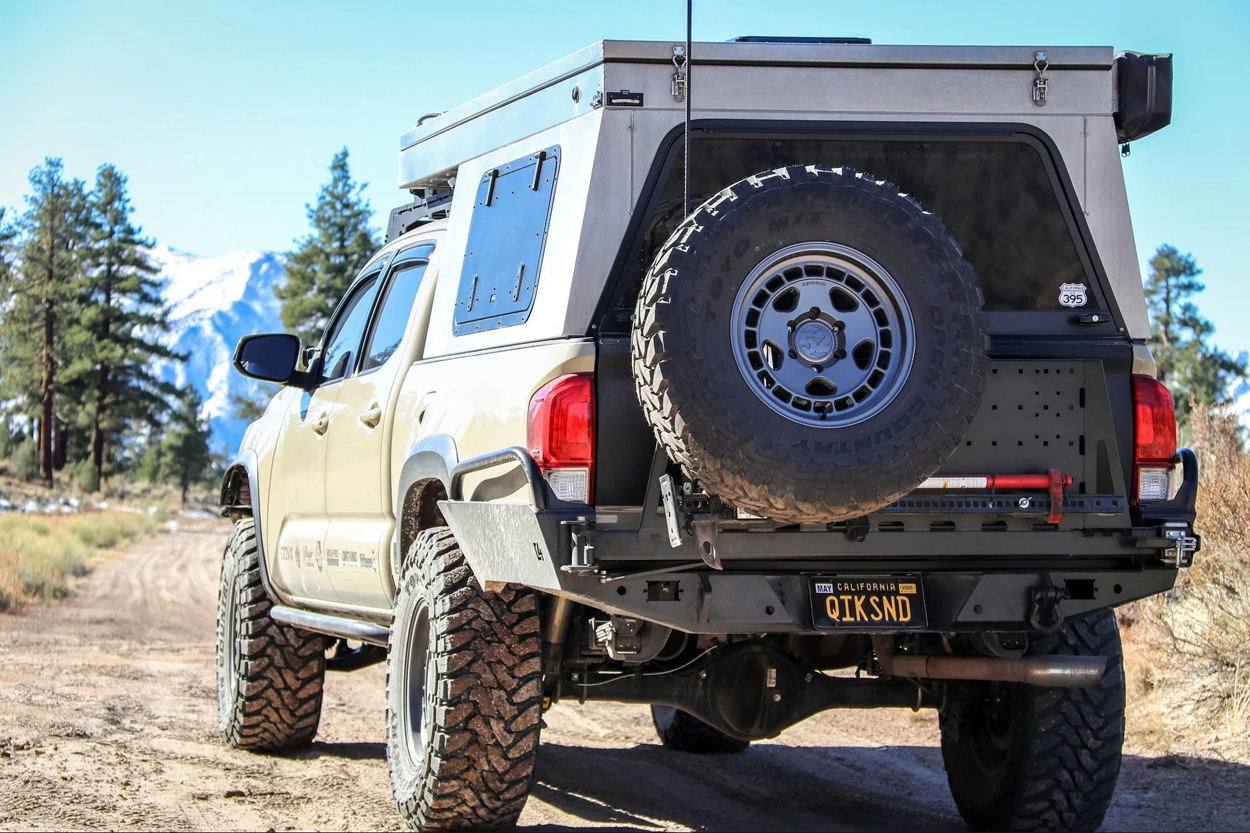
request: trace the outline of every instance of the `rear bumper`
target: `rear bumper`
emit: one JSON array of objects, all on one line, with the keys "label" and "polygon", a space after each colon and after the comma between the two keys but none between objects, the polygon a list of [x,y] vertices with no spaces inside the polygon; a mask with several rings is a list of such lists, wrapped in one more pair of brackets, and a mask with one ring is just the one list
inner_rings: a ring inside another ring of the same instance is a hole
[{"label": "rear bumper", "polygon": [[[708,569],[693,536],[682,535],[679,546],[672,547],[662,521],[635,511],[587,510],[535,499],[533,505],[451,500],[439,504],[478,579],[484,583],[518,583],[565,597],[616,615],[635,617],[692,633],[819,633],[812,614],[809,583],[811,576],[912,575],[922,580],[928,609],[927,631],[1031,630],[1039,590],[1058,602],[1052,613],[1067,618],[1164,592],[1173,586],[1178,568],[1187,566],[1200,543],[1193,530],[1198,465],[1192,451],[1181,449],[1182,485],[1174,500],[1144,510],[1131,528],[1043,528],[1004,530],[977,528],[891,532],[821,527],[760,532],[728,529],[719,533],[715,545],[724,570]],[[537,499],[543,486],[536,476],[532,482]]]},{"label": "rear bumper", "polygon": [[448,501],[439,504],[480,582],[518,583],[566,597],[612,614],[639,618],[692,633],[816,633],[808,588],[811,575],[906,574],[921,578],[928,609],[927,631],[1029,630],[1035,588],[1059,588],[1058,615],[1068,617],[1122,604],[1171,589],[1178,570],[1164,559],[1165,549],[1143,547],[1145,541],[1167,544],[1164,528],[1155,527],[1097,536],[1059,530],[1033,533],[874,534],[857,544],[842,533],[724,533],[718,539],[725,570],[708,569],[692,546],[672,549],[666,537],[641,538],[637,532],[604,532],[584,517],[540,512],[527,505]]},{"label": "rear bumper", "polygon": [[[717,572],[708,570],[696,573],[675,573],[652,577],[627,578],[601,583],[596,580],[574,590],[580,600],[614,614],[632,616],[693,633],[829,633],[815,627],[807,575]],[[1032,631],[1033,588],[1051,586],[1086,598],[1068,598],[1059,602],[1057,612],[1064,619],[1162,592],[1172,587],[1177,571],[1164,569],[1135,571],[1060,571],[1040,573],[963,573],[933,572],[918,574],[924,586],[928,632],[1007,631]],[[875,632],[846,625],[835,633]]]}]

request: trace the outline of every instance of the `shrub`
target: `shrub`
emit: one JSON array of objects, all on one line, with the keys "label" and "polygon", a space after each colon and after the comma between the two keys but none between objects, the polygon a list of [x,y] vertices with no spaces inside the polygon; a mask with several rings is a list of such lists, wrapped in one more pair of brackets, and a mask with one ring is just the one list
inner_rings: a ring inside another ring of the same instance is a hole
[{"label": "shrub", "polygon": [[70,530],[86,545],[95,548],[110,548],[129,541],[153,531],[157,522],[152,516],[135,513],[116,512],[110,513],[87,514],[74,518],[70,523]]},{"label": "shrub", "polygon": [[36,479],[39,474],[39,463],[36,445],[33,441],[23,438],[15,447],[10,458],[11,470],[14,476],[28,481]]},{"label": "shrub", "polygon": [[1141,616],[1162,634],[1169,669],[1185,681],[1187,706],[1213,720],[1235,736],[1250,737],[1250,456],[1243,451],[1236,416],[1195,404],[1191,417],[1194,447],[1200,461],[1197,531],[1203,536],[1203,547],[1191,569],[1181,571],[1175,588],[1165,596],[1148,600],[1140,606]]},{"label": "shrub", "polygon": [[87,561],[93,549],[118,546],[154,531],[157,521],[149,515],[129,512],[102,512],[71,516],[38,516],[18,515],[0,516],[0,609],[12,608],[32,599],[50,600],[68,595],[70,578],[85,576],[88,571]]},{"label": "shrub", "polygon": [[100,490],[100,482],[96,475],[95,467],[90,459],[86,459],[66,464],[64,472],[67,478],[82,491],[88,493],[93,493]]},{"label": "shrub", "polygon": [[[3,566],[12,590],[14,576],[21,584],[25,596],[49,600],[67,595],[69,576],[85,576],[88,547],[74,535],[43,520],[17,516],[0,519],[0,553],[4,554]],[[5,594],[16,599],[18,595],[10,592]]]}]

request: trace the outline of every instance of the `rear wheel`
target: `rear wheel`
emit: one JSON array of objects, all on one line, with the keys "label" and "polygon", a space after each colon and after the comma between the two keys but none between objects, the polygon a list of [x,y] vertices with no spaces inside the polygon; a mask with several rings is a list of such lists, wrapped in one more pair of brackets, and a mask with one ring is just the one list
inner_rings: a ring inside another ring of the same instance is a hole
[{"label": "rear wheel", "polygon": [[483,592],[447,526],[420,532],[404,564],[390,637],[387,682],[387,754],[394,796],[403,821],[413,830],[463,830],[514,826],[530,790],[539,741],[542,696],[538,600],[534,591],[510,585],[495,593]]},{"label": "rear wheel", "polygon": [[219,590],[217,629],[217,688],[220,731],[231,746],[254,751],[276,752],[308,746],[317,733],[321,708],[325,668],[325,637],[275,621],[268,615],[272,604],[263,586],[254,522],[249,519],[237,521],[224,553]]},{"label": "rear wheel", "polygon": [[1108,665],[1100,684],[1086,688],[1045,688],[1015,684],[963,683],[953,688],[941,719],[942,751],[952,795],[962,816],[973,830],[1095,830],[1102,822],[1113,795],[1119,771],[1124,732],[1125,694],[1120,640],[1113,612],[1103,611],[1067,625],[1061,632],[1035,641],[1031,655],[1105,656]]},{"label": "rear wheel", "polygon": [[651,711],[654,725],[662,743],[668,749],[697,754],[714,754],[741,753],[749,747],[749,741],[734,738],[691,715],[674,707],[651,705]]}]

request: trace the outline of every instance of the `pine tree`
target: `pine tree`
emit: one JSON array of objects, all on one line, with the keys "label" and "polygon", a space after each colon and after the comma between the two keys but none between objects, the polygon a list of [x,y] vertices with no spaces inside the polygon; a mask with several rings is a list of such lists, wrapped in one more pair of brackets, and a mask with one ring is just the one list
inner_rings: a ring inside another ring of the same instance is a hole
[{"label": "pine tree", "polygon": [[1208,343],[1209,336],[1214,332],[1214,326],[1201,315],[1193,298],[1206,288],[1197,278],[1201,273],[1193,257],[1165,244],[1158,249],[1150,262],[1151,271],[1144,286],[1148,310],[1152,320],[1152,333],[1149,344],[1158,366],[1159,378],[1173,393],[1179,419],[1187,422],[1191,402],[1222,404],[1227,401],[1228,384],[1232,379],[1244,377],[1247,371],[1246,366]]},{"label": "pine tree", "polygon": [[[0,299],[10,298],[11,284],[16,268],[17,246],[17,227],[6,219],[6,208],[0,205]],[[12,371],[7,362],[0,361],[0,395],[9,387],[4,381],[10,377]],[[13,446],[19,442],[20,438],[15,437],[11,443],[7,443],[4,456],[9,456]],[[4,419],[6,435],[10,426],[9,416],[6,412]],[[0,308],[0,316],[4,315],[4,310]]]},{"label": "pine tree", "polygon": [[210,428],[206,419],[201,414],[202,400],[192,385],[187,385],[178,395],[161,443],[159,458],[164,479],[180,486],[181,500],[185,504],[189,487],[204,479],[212,462],[212,457],[209,450]]},{"label": "pine tree", "polygon": [[6,373],[4,380],[7,395],[32,403],[38,401],[39,476],[50,486],[52,482],[54,465],[53,423],[66,421],[57,413],[58,373],[66,358],[65,328],[76,317],[81,275],[80,251],[87,213],[87,201],[81,180],[66,181],[60,159],[46,159],[44,165],[33,170],[28,178],[33,192],[26,197],[27,209],[21,220],[22,242],[19,265],[5,285],[4,314],[0,327],[0,353],[5,356]]},{"label": "pine tree", "polygon": [[275,293],[282,303],[281,319],[289,331],[298,335],[307,344],[316,343],[335,306],[345,293],[352,280],[380,245],[369,223],[373,212],[361,193],[365,185],[355,183],[351,178],[348,161],[348,152],[345,148],[335,155],[330,166],[331,181],[321,188],[315,206],[305,206],[313,232],[297,243],[298,248],[287,255],[287,280],[275,288]]},{"label": "pine tree", "polygon": [[177,388],[152,373],[154,359],[186,360],[159,342],[159,336],[168,330],[167,310],[148,254],[152,244],[133,223],[126,177],[107,163],[99,168],[95,185],[89,196],[88,234],[82,252],[84,275],[81,299],[82,313],[66,335],[75,357],[66,371],[67,380],[78,392],[90,437],[89,452],[94,474],[93,483],[98,487],[104,475],[106,443],[131,420],[156,417],[166,409],[167,400],[177,395]]},{"label": "pine tree", "polygon": [[6,219],[6,208],[0,205],[0,287],[7,286],[15,266],[17,251],[16,245],[18,229]]},{"label": "pine tree", "polygon": [[232,418],[252,422],[261,418],[272,399],[278,391],[277,386],[261,382],[254,381],[251,389],[243,393],[233,392],[229,393],[229,400]]}]

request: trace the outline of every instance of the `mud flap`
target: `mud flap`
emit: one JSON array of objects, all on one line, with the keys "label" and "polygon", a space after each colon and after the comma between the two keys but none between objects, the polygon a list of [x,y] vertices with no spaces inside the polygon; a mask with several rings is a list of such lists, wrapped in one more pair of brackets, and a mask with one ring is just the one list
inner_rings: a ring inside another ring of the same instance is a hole
[{"label": "mud flap", "polygon": [[546,525],[540,523],[540,516],[531,505],[476,501],[448,501],[438,504],[475,575],[483,585],[489,582],[515,583],[542,590],[559,591],[561,587],[557,539],[560,523],[553,519]]}]

